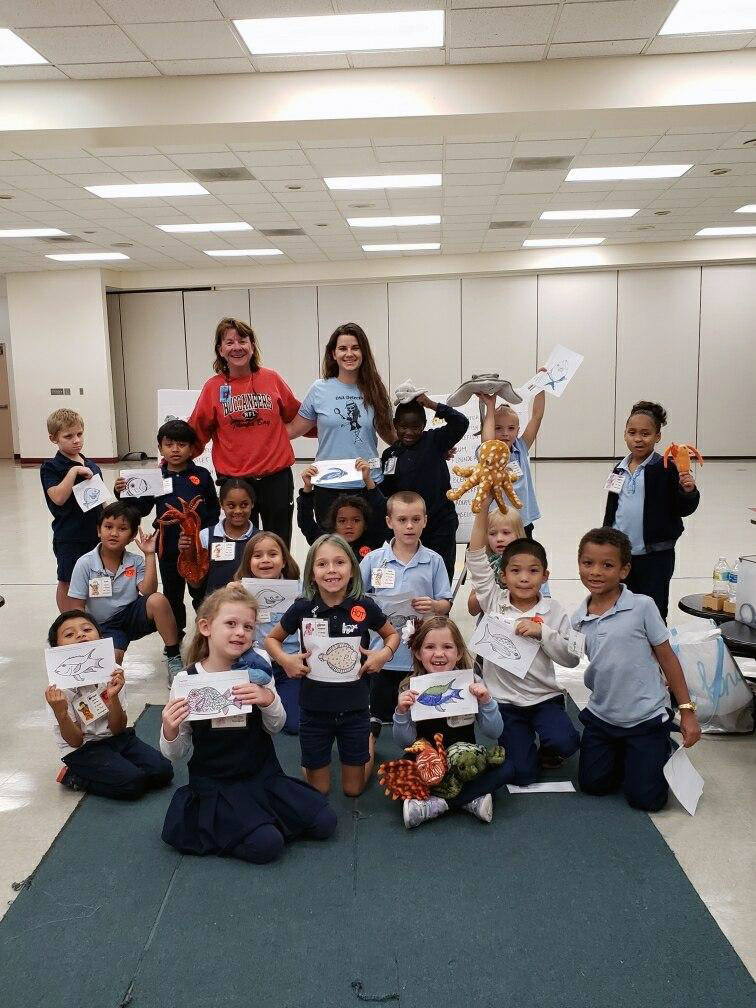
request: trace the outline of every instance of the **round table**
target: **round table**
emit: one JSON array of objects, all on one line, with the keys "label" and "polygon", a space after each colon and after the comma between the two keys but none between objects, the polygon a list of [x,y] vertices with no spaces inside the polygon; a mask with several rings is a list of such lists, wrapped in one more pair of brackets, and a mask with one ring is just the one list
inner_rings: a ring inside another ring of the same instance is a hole
[{"label": "round table", "polygon": [[751,658],[756,658],[756,628],[732,619],[720,624],[719,629],[729,651],[734,657]]},{"label": "round table", "polygon": [[688,614],[701,618],[711,619],[718,625],[728,622],[734,622],[732,614],[730,613],[719,612],[703,608],[703,604],[704,594],[692,594],[682,597],[678,604],[679,609]]}]

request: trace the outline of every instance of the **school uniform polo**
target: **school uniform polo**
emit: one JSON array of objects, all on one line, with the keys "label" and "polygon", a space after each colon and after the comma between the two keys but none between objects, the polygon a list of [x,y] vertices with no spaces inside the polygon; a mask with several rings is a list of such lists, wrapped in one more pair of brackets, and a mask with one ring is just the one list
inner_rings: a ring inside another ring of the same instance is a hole
[{"label": "school uniform polo", "polygon": [[513,481],[513,487],[516,493],[523,502],[523,506],[519,513],[524,526],[532,524],[541,517],[540,511],[536,497],[529,456],[528,448],[523,438],[518,437],[510,450],[510,468],[515,462],[523,474]]},{"label": "school uniform polo", "polygon": [[[444,599],[451,600],[452,595],[448,575],[442,558],[436,553],[421,544],[407,564],[402,563],[395,555],[392,541],[366,555],[359,564],[366,589],[380,606],[382,600],[398,594],[410,594],[414,597],[426,596],[436,600]],[[393,657],[384,666],[385,670],[407,671],[413,668],[412,656],[406,643],[402,641]],[[372,586],[373,571],[383,569],[393,572],[395,585],[391,588],[377,588]],[[417,614],[418,623],[424,618],[421,614]]]},{"label": "school uniform polo", "polygon": [[594,716],[614,726],[629,728],[667,713],[671,701],[660,667],[652,648],[668,640],[670,635],[652,599],[643,595],[636,595],[624,585],[619,597],[611,609],[602,615],[588,614],[589,599],[583,602],[572,617],[572,626],[585,635],[586,654],[590,660],[583,679],[591,694],[587,708]]},{"label": "school uniform polo", "polygon": [[[115,574],[105,568],[101,555],[101,546],[99,545],[78,560],[73,572],[69,589],[69,597],[83,600],[86,605],[86,611],[101,625],[112,619],[124,608],[138,599],[138,586],[145,578],[145,562],[143,557],[125,550]],[[95,578],[108,578],[111,583],[112,595],[108,597],[90,597],[90,581]]]},{"label": "school uniform polo", "polygon": [[[72,492],[65,504],[58,505],[49,498],[48,490],[60,483],[73,466],[85,465],[95,475],[102,475],[100,467],[82,455],[82,462],[78,462],[58,451],[54,457],[42,463],[40,470],[40,477],[46,505],[52,516],[53,550],[57,560],[58,580],[69,582],[74,565],[80,556],[98,543],[97,523],[102,507],[94,508],[86,512],[82,511]],[[84,481],[85,477],[77,475],[74,485]]]},{"label": "school uniform polo", "polygon": [[[622,487],[618,495],[617,507],[613,527],[624,532],[630,540],[632,555],[642,555],[646,553],[643,529],[643,518],[645,495],[645,468],[653,457],[653,452],[631,472],[629,466],[631,456],[629,455],[619,463],[616,469],[625,475]],[[665,545],[672,546],[673,542]]]}]

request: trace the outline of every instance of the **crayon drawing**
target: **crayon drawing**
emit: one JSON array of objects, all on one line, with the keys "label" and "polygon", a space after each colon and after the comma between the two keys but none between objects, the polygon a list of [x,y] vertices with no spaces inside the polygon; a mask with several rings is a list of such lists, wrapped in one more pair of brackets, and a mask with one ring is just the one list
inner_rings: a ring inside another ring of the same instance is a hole
[{"label": "crayon drawing", "polygon": [[418,693],[418,698],[410,710],[411,720],[416,721],[447,717],[457,717],[476,714],[478,710],[478,701],[470,692],[469,688],[473,682],[473,670],[454,670],[410,677],[410,689]]},{"label": "crayon drawing", "polygon": [[185,672],[179,673],[174,680],[172,691],[172,697],[183,697],[189,705],[189,713],[187,717],[189,721],[204,720],[231,715],[250,713],[253,709],[251,705],[240,702],[233,694],[233,686],[249,684],[248,673],[243,670],[233,670],[228,672],[209,673],[201,672],[191,675]]},{"label": "crayon drawing", "polygon": [[360,637],[304,636],[305,649],[311,653],[307,661],[310,671],[307,678],[317,681],[336,683],[352,682],[358,679],[361,664]]}]

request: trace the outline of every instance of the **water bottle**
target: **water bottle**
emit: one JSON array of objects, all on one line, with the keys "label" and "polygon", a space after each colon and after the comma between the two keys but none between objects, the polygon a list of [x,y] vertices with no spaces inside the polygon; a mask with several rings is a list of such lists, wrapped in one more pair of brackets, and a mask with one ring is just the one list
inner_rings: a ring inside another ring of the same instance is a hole
[{"label": "water bottle", "polygon": [[729,565],[726,557],[720,557],[715,565],[713,573],[713,586],[712,593],[714,597],[728,598],[729,594]]},{"label": "water bottle", "polygon": [[729,573],[729,599],[734,603],[736,598],[740,565],[737,561]]}]

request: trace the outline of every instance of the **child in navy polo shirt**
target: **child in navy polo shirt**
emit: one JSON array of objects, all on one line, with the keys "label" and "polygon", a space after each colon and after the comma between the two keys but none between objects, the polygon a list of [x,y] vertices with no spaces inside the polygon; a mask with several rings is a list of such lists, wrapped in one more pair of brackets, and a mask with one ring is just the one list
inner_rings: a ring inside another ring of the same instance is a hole
[{"label": "child in navy polo shirt", "polygon": [[84,429],[83,417],[71,409],[58,409],[48,416],[47,427],[50,441],[59,447],[55,457],[42,463],[40,474],[46,504],[53,517],[53,550],[57,563],[57,577],[56,602],[60,611],[65,611],[69,584],[76,560],[97,545],[97,524],[100,512],[100,507],[83,512],[72,493],[75,484],[101,474],[100,466],[82,456]]},{"label": "child in navy polo shirt", "polygon": [[[330,790],[330,768],[333,743],[337,742],[341,764],[342,787],[347,796],[358,797],[371,778],[374,758],[374,739],[370,732],[368,676],[378,671],[394,654],[399,644],[399,636],[372,599],[364,595],[360,570],[353,552],[341,536],[333,534],[319,537],[308,553],[303,576],[303,597],[296,600],[266,638],[266,649],[273,660],[292,678],[301,678],[299,733],[303,767],[308,782],[325,795]],[[303,650],[296,654],[287,653],[282,646],[287,636],[296,632],[302,633]],[[378,650],[368,651],[370,629],[383,639],[384,646]],[[358,665],[348,639],[359,641],[359,650],[365,657]],[[308,658],[315,665],[313,655],[322,637],[317,668],[310,668]]]},{"label": "child in navy polo shirt", "polygon": [[[101,544],[80,558],[75,565],[66,602],[66,610],[85,608],[100,625],[103,637],[113,638],[117,664],[121,663],[129,643],[158,631],[164,642],[169,681],[181,670],[177,627],[168,600],[157,590],[157,576],[155,556],[155,533],[144,535],[139,527],[139,513],[126,504],[119,501],[103,507],[97,528]],[[144,559],[125,549],[134,539],[144,555]]]},{"label": "child in navy polo shirt", "polygon": [[[447,499],[446,493],[450,488],[450,478],[446,455],[465,435],[469,424],[468,418],[448,405],[431,401],[424,392],[409,402],[397,405],[394,418],[397,440],[381,454],[384,477],[383,490],[387,497],[399,491],[415,491],[425,500],[427,520],[422,536],[423,545],[439,554],[443,559],[450,581],[453,577],[456,554],[456,530],[458,526],[458,516],[453,503]],[[437,417],[445,421],[444,425],[425,432],[426,408],[434,411]]]},{"label": "child in navy polo shirt", "polygon": [[[155,525],[169,507],[180,509],[182,502],[188,502],[198,496],[202,498],[197,509],[202,529],[212,526],[219,520],[220,508],[213,478],[208,470],[194,463],[191,456],[198,437],[192,427],[183,420],[173,419],[165,422],[158,430],[157,439],[165,477],[171,484],[171,491],[160,497],[148,496],[129,500],[129,504],[135,507],[142,517],[146,517],[154,506],[156,514]],[[179,534],[178,524],[162,527],[159,536],[160,547],[158,561],[162,590],[170,605],[181,636],[186,628],[186,611],[184,603],[185,587],[187,587],[195,610],[199,607],[203,594],[202,585],[188,585],[177,569]],[[126,489],[126,480],[120,477],[113,486],[117,497]]]},{"label": "child in navy polo shirt", "polygon": [[580,716],[584,729],[580,745],[579,786],[585,792],[602,796],[622,788],[629,805],[645,811],[659,811],[667,802],[668,786],[662,770],[671,753],[670,731],[673,727],[668,685],[680,703],[680,729],[686,749],[698,742],[701,732],[680,663],[669,642],[669,633],[652,598],[635,594],[621,583],[630,574],[631,544],[625,533],[606,527],[589,531],[581,538],[578,554],[580,579],[591,594],[572,615],[572,626],[584,636],[585,651],[589,659],[584,682],[592,694]]}]

